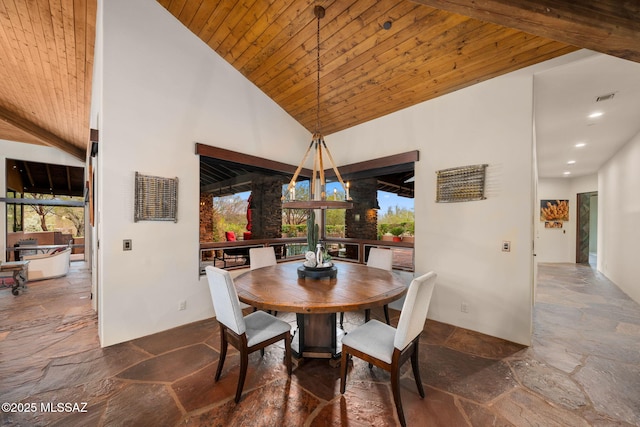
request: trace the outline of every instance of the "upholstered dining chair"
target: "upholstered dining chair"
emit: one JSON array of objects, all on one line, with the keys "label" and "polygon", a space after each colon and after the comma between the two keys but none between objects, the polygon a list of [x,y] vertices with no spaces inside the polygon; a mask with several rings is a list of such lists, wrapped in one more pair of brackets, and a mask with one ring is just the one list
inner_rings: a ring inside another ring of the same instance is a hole
[{"label": "upholstered dining chair", "polygon": [[[383,269],[388,271],[392,271],[393,253],[391,249],[375,248],[375,247],[370,249],[369,256],[367,260],[367,266],[377,268]],[[383,306],[386,323],[390,325],[390,320],[388,308],[387,303]],[[365,322],[368,322],[370,318],[370,308],[365,311]]]},{"label": "upholstered dining chair", "polygon": [[216,315],[220,330],[220,354],[214,381],[219,381],[226,356],[228,343],[232,344],[240,353],[241,366],[235,398],[237,404],[240,400],[247,370],[249,355],[259,349],[264,356],[264,348],[281,340],[285,341],[285,364],[290,377],[292,368],[291,361],[290,324],[260,310],[243,317],[235,286],[229,272],[212,266],[207,266],[205,270]]},{"label": "upholstered dining chair", "polygon": [[371,369],[373,365],[390,372],[392,391],[398,417],[402,426],[406,426],[401,400],[399,379],[401,366],[410,358],[417,388],[420,396],[424,398],[424,391],[419,372],[418,350],[420,334],[423,330],[437,275],[432,271],[412,280],[400,316],[397,329],[374,319],[358,327],[343,338],[342,343],[341,368],[341,393],[345,394],[347,366],[350,357],[355,356],[369,363]]},{"label": "upholstered dining chair", "polygon": [[[367,263],[368,267],[378,268],[391,271],[392,269],[393,252],[389,249],[372,247],[369,252]],[[383,306],[386,323],[390,325],[390,320],[388,307],[387,303]],[[370,309],[365,309],[365,323],[370,320]],[[340,327],[343,328],[344,312],[340,312]]]},{"label": "upholstered dining chair", "polygon": [[[270,246],[265,247],[250,248],[249,252],[250,262],[250,270],[253,270],[259,268],[276,265],[277,263],[274,247]],[[277,310],[272,314],[277,316]],[[271,313],[270,309],[267,313]]]},{"label": "upholstered dining chair", "polygon": [[250,270],[252,270],[268,266],[276,265],[277,261],[276,262],[275,250],[271,245],[266,247],[250,248],[249,252],[250,260]]}]

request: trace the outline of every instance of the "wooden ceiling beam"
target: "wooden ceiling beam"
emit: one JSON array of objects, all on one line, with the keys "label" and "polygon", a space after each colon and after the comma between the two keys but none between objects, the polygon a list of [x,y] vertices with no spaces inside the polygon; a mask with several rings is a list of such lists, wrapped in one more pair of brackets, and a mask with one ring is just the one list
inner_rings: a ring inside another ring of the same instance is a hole
[{"label": "wooden ceiling beam", "polygon": [[235,177],[220,181],[213,184],[205,185],[200,187],[200,194],[213,193],[219,192],[225,188],[229,188],[231,189],[235,187],[246,186],[250,186],[253,181],[259,179],[265,175],[253,173],[246,173],[248,174],[239,175]]},{"label": "wooden ceiling beam", "polygon": [[54,188],[53,180],[51,170],[51,168],[49,164],[46,164],[45,167],[46,172],[47,176],[47,180],[49,184],[49,188],[52,189]]},{"label": "wooden ceiling beam", "polygon": [[[195,154],[246,165],[273,170],[278,172],[289,173],[293,174],[296,170],[296,166],[291,165],[254,156],[234,151],[198,143],[195,143]],[[312,172],[308,169],[304,168],[302,174],[304,176],[311,176]]]},{"label": "wooden ceiling beam", "polygon": [[83,161],[85,160],[85,150],[63,139],[4,108],[0,106],[0,119],[9,125],[19,129],[24,132],[36,138],[44,144],[50,146],[57,148],[74,156]]},{"label": "wooden ceiling beam", "polygon": [[66,174],[67,190],[70,191],[72,190],[72,183],[71,174],[71,170],[68,166],[64,169],[66,170]]},{"label": "wooden ceiling beam", "polygon": [[29,185],[31,187],[35,186],[35,182],[28,163],[24,162],[23,163],[23,167],[28,179]]},{"label": "wooden ceiling beam", "polygon": [[637,2],[613,0],[583,0],[578,2],[571,0],[489,0],[471,2],[464,0],[411,0],[417,3],[526,32],[538,36],[607,54],[640,63],[640,4]]}]

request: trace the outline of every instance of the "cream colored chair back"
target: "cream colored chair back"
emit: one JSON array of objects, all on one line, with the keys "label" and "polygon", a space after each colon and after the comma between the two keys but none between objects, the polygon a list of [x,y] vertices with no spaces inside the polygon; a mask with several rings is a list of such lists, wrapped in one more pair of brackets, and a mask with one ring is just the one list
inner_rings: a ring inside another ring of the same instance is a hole
[{"label": "cream colored chair back", "polygon": [[277,263],[274,248],[270,246],[265,247],[255,248],[250,248],[249,252],[250,262],[250,270],[252,270],[268,266],[276,265]]},{"label": "cream colored chair back", "polygon": [[398,323],[394,341],[394,347],[401,351],[416,338],[423,330],[427,315],[437,276],[437,274],[432,271],[412,280],[408,290]]},{"label": "cream colored chair back", "polygon": [[393,254],[392,250],[388,249],[378,248],[375,247],[370,249],[370,250],[367,262],[367,266],[372,267],[383,269],[388,271],[392,271],[392,260]]},{"label": "cream colored chair back", "polygon": [[246,330],[245,322],[235,286],[229,272],[212,266],[207,266],[205,270],[209,285],[211,295],[217,320],[238,335],[244,334]]}]

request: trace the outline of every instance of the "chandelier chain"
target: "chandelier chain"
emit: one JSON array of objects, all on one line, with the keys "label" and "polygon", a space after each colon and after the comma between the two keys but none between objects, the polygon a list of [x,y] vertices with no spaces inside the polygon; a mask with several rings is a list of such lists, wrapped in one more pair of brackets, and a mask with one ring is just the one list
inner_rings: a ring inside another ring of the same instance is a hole
[{"label": "chandelier chain", "polygon": [[[314,13],[317,18],[317,35],[316,64],[317,68],[316,95],[316,129],[307,150],[288,185],[285,195],[282,196],[283,208],[292,209],[353,209],[353,203],[349,193],[349,184],[345,183],[320,133],[320,19],[325,16],[325,9],[319,5],[315,5]],[[310,186],[311,200],[296,200],[295,193],[296,181],[309,155],[314,149],[314,163]],[[345,200],[326,200],[326,183],[324,170],[324,154],[326,154],[337,179],[345,191]],[[315,189],[320,189],[316,194]]]},{"label": "chandelier chain", "polygon": [[321,17],[320,14],[317,14],[317,38],[316,61],[317,69],[316,100],[316,133],[320,133],[320,21]]}]

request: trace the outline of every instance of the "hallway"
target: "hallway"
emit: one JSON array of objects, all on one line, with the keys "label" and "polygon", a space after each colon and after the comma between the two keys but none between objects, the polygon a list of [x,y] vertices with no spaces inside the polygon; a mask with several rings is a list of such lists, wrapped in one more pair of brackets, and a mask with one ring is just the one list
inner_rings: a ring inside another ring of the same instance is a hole
[{"label": "hallway", "polygon": [[[90,277],[86,262],[73,262],[71,273],[63,278],[32,283],[24,294],[14,298],[8,288],[0,289],[0,401],[26,404],[35,411],[26,413],[0,412],[0,426],[109,426],[116,425],[141,426],[239,426],[329,426],[398,426],[387,374],[356,359],[349,372],[345,396],[339,394],[339,369],[330,367],[326,360],[306,360],[295,365],[290,381],[281,360],[283,348],[270,346],[262,360],[258,353],[252,354],[242,401],[237,406],[233,401],[239,368],[238,352],[230,351],[219,383],[213,382],[219,347],[217,323],[210,319],[107,348],[100,348],[97,336],[97,318],[89,303]],[[409,426],[589,426],[640,426],[640,306],[589,266],[570,264],[540,264],[532,344],[529,348],[433,321],[427,321],[421,341],[420,367],[426,395],[423,401],[418,395],[407,363],[401,383],[405,415]],[[45,412],[48,403],[78,403],[78,411]],[[361,313],[347,313],[345,327],[349,331],[363,321]],[[293,323],[293,314],[278,314]],[[382,311],[371,314],[381,318]]]}]

